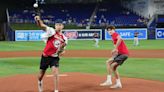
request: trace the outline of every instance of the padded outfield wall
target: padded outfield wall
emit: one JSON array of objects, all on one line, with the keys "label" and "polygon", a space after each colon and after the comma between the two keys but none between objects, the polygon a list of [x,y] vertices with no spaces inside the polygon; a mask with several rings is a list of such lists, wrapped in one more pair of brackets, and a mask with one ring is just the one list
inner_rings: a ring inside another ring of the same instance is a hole
[{"label": "padded outfield wall", "polygon": [[[106,30],[96,29],[71,29],[67,30],[63,30],[63,33],[67,36],[69,40],[92,40],[93,38],[93,34],[95,33],[99,34],[99,38],[97,39],[102,40],[111,40],[111,36],[108,34]],[[42,34],[45,32],[41,30],[16,30],[15,33],[15,41],[41,41],[41,34]],[[116,29],[116,31],[120,34],[123,39],[128,40],[133,40],[134,36],[134,32],[139,32],[139,36],[138,36],[140,40],[146,40],[148,39],[148,35],[147,28],[132,28],[130,29]],[[164,39],[164,28],[157,28],[155,33],[156,39]]]}]

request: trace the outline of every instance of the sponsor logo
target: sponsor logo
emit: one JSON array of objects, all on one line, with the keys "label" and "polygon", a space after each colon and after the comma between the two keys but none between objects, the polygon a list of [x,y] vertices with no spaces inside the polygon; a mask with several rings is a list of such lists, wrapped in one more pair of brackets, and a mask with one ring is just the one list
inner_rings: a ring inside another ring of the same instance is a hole
[{"label": "sponsor logo", "polygon": [[164,36],[164,32],[160,31],[158,31],[157,34],[158,37],[163,37]]},{"label": "sponsor logo", "polygon": [[70,39],[77,39],[78,35],[78,32],[76,31],[65,31],[64,33],[67,38]]}]

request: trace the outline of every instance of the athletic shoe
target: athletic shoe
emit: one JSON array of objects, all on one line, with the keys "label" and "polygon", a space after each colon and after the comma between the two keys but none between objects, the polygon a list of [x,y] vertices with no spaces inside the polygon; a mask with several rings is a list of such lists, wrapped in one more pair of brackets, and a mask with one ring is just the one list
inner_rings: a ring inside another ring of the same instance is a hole
[{"label": "athletic shoe", "polygon": [[54,90],[54,92],[60,92],[58,90]]},{"label": "athletic shoe", "polygon": [[105,81],[105,82],[100,84],[100,86],[111,86],[112,84],[113,83],[109,81]]},{"label": "athletic shoe", "polygon": [[118,88],[122,88],[122,87],[121,83],[117,83],[119,84],[116,84],[110,87],[111,88],[113,89]]}]

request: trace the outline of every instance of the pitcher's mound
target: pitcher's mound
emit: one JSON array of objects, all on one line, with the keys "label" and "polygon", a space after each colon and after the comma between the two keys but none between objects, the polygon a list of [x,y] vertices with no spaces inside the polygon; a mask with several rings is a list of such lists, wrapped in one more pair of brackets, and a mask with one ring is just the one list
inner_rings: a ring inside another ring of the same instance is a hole
[{"label": "pitcher's mound", "polygon": [[[146,80],[142,79],[128,78],[122,78],[123,89],[111,89],[108,87],[101,87],[98,85],[106,79],[104,75],[104,77],[92,74],[78,73],[67,73],[63,75],[68,75],[66,76],[60,76],[60,92],[164,92],[164,83],[162,82]],[[33,75],[16,75],[16,76],[1,78],[0,79],[0,92],[38,92],[37,89],[37,76]],[[44,92],[53,92],[53,76],[49,76],[44,78]]]}]

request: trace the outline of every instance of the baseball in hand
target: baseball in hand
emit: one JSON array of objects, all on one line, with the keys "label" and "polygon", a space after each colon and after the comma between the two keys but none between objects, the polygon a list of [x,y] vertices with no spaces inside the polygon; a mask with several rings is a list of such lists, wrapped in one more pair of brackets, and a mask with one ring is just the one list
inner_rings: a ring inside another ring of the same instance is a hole
[{"label": "baseball in hand", "polygon": [[33,5],[34,8],[37,8],[38,6],[37,2],[36,4],[35,2]]},{"label": "baseball in hand", "polygon": [[34,19],[37,20],[35,21],[40,20],[40,16],[35,16]]}]

